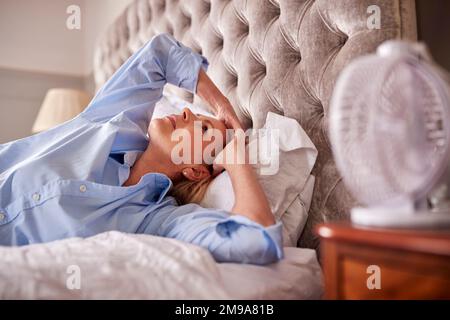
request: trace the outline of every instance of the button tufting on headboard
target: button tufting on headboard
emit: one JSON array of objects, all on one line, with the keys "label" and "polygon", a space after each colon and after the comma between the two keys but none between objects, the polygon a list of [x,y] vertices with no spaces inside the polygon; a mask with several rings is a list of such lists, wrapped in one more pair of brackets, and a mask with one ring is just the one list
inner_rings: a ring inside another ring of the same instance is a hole
[{"label": "button tufting on headboard", "polygon": [[[343,218],[354,202],[344,187],[334,164],[328,139],[328,109],[333,88],[337,75],[354,57],[371,52],[383,41],[392,38],[416,39],[415,8],[413,0],[198,0],[135,0],[108,30],[97,46],[94,61],[94,73],[97,90],[127,58],[155,34],[166,32],[172,34],[181,42],[207,57],[210,63],[208,74],[232,103],[245,126],[262,127],[268,111],[284,114],[298,120],[319,150],[319,155],[313,174],[317,177],[307,225],[300,241],[301,246],[316,247],[317,241],[310,230],[319,221]],[[381,14],[381,29],[369,29],[366,22],[370,15],[367,10],[370,5],[379,5]],[[193,96],[176,88],[166,88],[191,101]],[[196,98],[195,103],[202,103]]]}]

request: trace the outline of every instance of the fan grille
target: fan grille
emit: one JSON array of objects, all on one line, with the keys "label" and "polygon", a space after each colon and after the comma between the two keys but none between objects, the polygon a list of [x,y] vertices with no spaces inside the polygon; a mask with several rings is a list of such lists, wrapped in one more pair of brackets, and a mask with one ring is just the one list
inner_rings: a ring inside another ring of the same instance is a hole
[{"label": "fan grille", "polygon": [[429,191],[433,183],[442,172],[443,162],[448,162],[448,148],[449,130],[447,122],[449,112],[448,89],[441,80],[437,78],[429,67],[422,63],[405,58],[382,58],[375,56],[368,56],[357,60],[344,71],[338,81],[333,97],[330,117],[331,121],[331,139],[337,163],[347,185],[358,200],[366,204],[378,203],[401,196],[418,197]]}]

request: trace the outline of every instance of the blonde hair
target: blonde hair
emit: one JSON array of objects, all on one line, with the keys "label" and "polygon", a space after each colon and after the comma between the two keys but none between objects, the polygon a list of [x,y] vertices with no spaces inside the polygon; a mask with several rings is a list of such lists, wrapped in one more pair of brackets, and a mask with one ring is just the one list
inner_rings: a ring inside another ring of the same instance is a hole
[{"label": "blonde hair", "polygon": [[192,181],[185,178],[182,180],[174,183],[172,189],[170,193],[177,201],[181,205],[189,203],[195,203],[199,204],[203,198],[209,185],[212,181],[215,178],[211,175],[206,178],[199,181]]}]

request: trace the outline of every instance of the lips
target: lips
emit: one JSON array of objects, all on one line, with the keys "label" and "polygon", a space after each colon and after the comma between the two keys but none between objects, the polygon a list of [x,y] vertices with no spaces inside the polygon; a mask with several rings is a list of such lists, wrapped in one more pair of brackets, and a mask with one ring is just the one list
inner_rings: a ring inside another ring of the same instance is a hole
[{"label": "lips", "polygon": [[171,123],[174,129],[176,128],[176,120],[175,116],[171,115],[167,116],[167,117]]}]

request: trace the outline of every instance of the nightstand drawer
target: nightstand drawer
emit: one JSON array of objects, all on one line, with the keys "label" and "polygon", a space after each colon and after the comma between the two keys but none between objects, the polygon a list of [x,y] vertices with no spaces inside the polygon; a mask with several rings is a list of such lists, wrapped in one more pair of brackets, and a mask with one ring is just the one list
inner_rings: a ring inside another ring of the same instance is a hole
[{"label": "nightstand drawer", "polygon": [[317,232],[321,238],[321,260],[324,272],[325,286],[325,298],[330,299],[450,299],[450,232],[429,232],[412,230],[390,230],[359,228],[344,223],[322,224],[317,228]]},{"label": "nightstand drawer", "polygon": [[342,274],[342,279],[339,298],[345,299],[427,299],[431,297],[439,299],[449,299],[450,295],[449,291],[450,283],[442,274],[430,272],[434,270],[425,270],[421,272],[401,264],[393,265],[378,262],[380,281],[379,280],[380,287],[369,289],[370,283],[373,283],[370,278],[374,273],[367,270],[369,266],[374,265],[367,262],[356,260],[352,258],[343,258],[340,267]]}]

